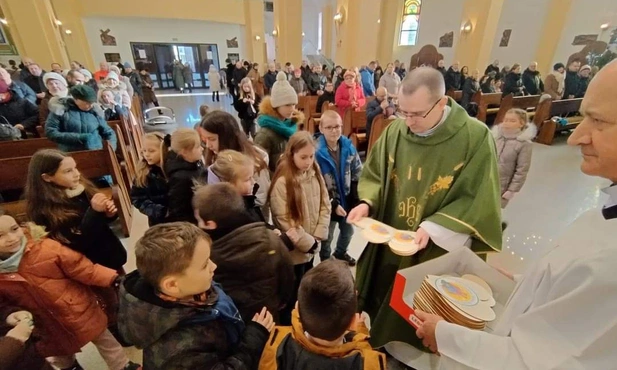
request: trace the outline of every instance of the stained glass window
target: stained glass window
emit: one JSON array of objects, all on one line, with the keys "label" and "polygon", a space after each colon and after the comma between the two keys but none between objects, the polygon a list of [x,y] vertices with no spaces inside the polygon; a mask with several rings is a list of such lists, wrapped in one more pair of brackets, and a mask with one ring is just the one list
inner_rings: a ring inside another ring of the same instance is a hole
[{"label": "stained glass window", "polygon": [[404,4],[400,35],[399,41],[399,45],[416,45],[419,27],[419,22],[421,10],[421,0],[406,0]]}]

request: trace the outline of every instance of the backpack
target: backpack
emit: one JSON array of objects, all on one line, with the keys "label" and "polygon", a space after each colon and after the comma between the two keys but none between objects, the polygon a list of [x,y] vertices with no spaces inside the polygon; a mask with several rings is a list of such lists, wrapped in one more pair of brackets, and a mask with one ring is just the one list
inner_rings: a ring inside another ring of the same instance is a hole
[{"label": "backpack", "polygon": [[21,140],[21,131],[13,126],[8,121],[4,116],[0,116],[4,122],[0,122],[0,141],[8,141]]}]

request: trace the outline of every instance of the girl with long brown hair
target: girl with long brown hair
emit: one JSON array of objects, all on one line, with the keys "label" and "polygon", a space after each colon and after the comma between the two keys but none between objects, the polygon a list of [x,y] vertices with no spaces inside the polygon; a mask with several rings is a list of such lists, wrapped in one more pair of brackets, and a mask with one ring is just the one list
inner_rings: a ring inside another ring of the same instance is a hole
[{"label": "girl with long brown hair", "polygon": [[120,271],[126,262],[127,256],[126,251],[118,238],[107,224],[116,217],[117,211],[113,201],[100,191],[89,181],[81,176],[74,159],[61,151],[50,149],[44,149],[37,151],[30,161],[25,191],[28,218],[35,223],[45,227],[51,238],[81,253],[93,262]]},{"label": "girl with long brown hair", "polygon": [[238,113],[238,117],[240,118],[242,127],[247,137],[255,137],[256,129],[255,118],[256,120],[259,110],[259,105],[261,101],[261,97],[256,94],[250,78],[247,77],[242,79],[239,85],[239,98],[234,103],[234,107]]},{"label": "girl with long brown hair", "polygon": [[168,191],[167,180],[162,168],[166,159],[168,148],[165,142],[164,135],[158,132],[149,133],[144,136],[144,144],[142,158],[137,167],[135,180],[130,194],[132,203],[139,211],[148,217],[149,226],[153,226],[160,223],[164,222],[167,213],[168,205]]},{"label": "girl with long brown hair", "polygon": [[[320,246],[320,242],[328,237],[331,208],[328,192],[320,170],[315,160],[316,145],[310,133],[306,131],[300,131],[291,136],[274,176],[270,190],[269,197],[274,225],[283,232],[287,232],[291,228],[298,228],[298,239],[294,244],[295,249],[290,252],[294,266],[296,281],[296,293],[300,282],[305,273],[312,267],[314,255]],[[292,309],[294,305],[290,304],[288,308]]]}]

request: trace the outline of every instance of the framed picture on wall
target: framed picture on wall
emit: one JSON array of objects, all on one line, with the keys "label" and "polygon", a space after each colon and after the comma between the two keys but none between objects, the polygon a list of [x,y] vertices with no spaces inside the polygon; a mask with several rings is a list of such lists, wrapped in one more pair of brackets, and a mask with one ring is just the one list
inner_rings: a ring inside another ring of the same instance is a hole
[{"label": "framed picture on wall", "polygon": [[104,53],[105,59],[107,62],[114,63],[119,63],[121,60],[120,54],[118,53]]},{"label": "framed picture on wall", "polygon": [[240,60],[240,58],[238,53],[228,53],[228,59],[230,59],[232,63],[235,63]]}]

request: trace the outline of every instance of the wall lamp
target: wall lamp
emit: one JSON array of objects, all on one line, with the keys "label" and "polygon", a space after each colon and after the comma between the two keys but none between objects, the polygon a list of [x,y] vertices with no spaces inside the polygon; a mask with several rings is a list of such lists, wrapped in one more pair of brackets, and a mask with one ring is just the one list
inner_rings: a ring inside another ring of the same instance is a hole
[{"label": "wall lamp", "polygon": [[461,27],[461,32],[468,34],[469,33],[473,30],[473,26],[471,22],[470,21],[466,21]]}]

